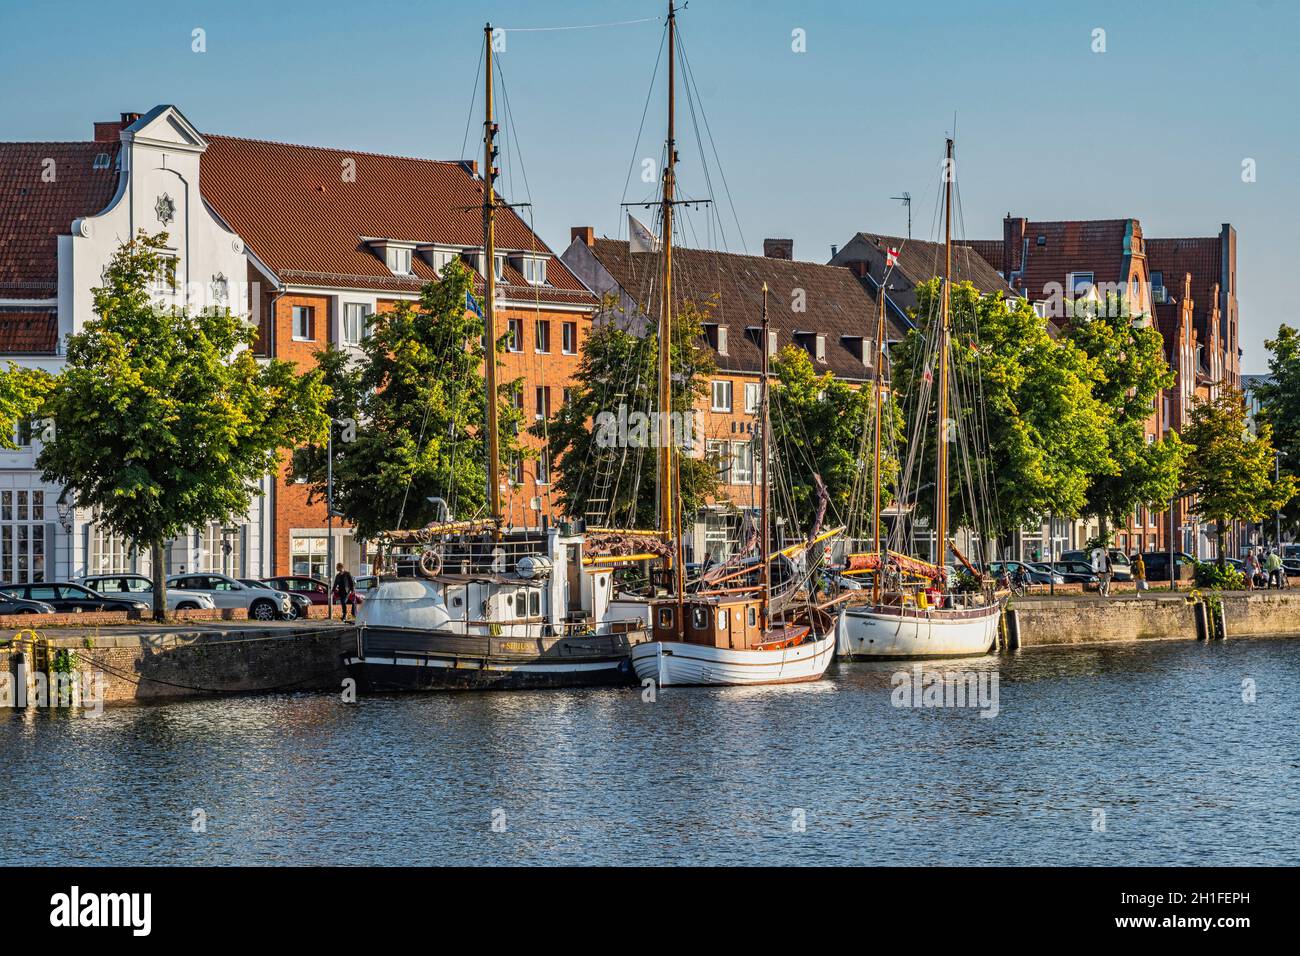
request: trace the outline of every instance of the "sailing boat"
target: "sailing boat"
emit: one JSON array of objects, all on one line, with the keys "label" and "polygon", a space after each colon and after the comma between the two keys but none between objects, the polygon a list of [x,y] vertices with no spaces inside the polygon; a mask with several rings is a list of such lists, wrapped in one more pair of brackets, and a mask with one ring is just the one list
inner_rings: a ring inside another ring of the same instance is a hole
[{"label": "sailing boat", "polygon": [[[942,425],[949,420],[951,335],[950,328],[952,181],[953,139],[946,141],[945,190],[945,250],[937,340],[938,368],[937,463],[935,510],[935,538],[938,554],[933,564],[883,548],[881,533],[881,493],[880,484],[883,384],[880,373],[876,374],[874,414],[874,471],[872,501],[873,551],[846,555],[845,573],[872,573],[872,586],[866,603],[844,604],[839,611],[836,624],[838,654],[846,659],[958,657],[987,654],[994,645],[1003,608],[989,587],[977,593],[958,593],[950,587],[946,565],[949,550],[979,581],[980,575],[949,538],[949,438]],[[882,280],[876,354],[884,355],[885,285]],[[928,403],[918,403],[919,414],[925,416]]]},{"label": "sailing boat", "polygon": [[[677,156],[674,125],[676,42],[676,16],[673,1],[668,2],[668,86],[667,161],[662,179],[661,212],[663,229],[659,327],[658,408],[662,430],[658,468],[659,519],[661,542],[674,548],[672,563],[673,594],[650,601],[653,640],[631,647],[632,666],[641,682],[651,680],[660,686],[699,685],[747,685],[812,681],[821,678],[834,656],[835,638],[829,615],[815,608],[782,610],[780,622],[772,619],[772,558],[770,536],[770,416],[768,399],[769,349],[763,348],[760,394],[762,483],[759,527],[760,551],[758,594],[751,588],[705,589],[687,594],[683,578],[684,558],[677,446],[670,433],[672,310],[672,250]],[[767,284],[763,284],[762,342],[768,342]]]},{"label": "sailing boat", "polygon": [[628,684],[632,679],[630,648],[650,638],[645,604],[622,599],[615,591],[614,571],[619,564],[651,558],[651,554],[601,555],[577,524],[543,522],[541,530],[503,530],[497,389],[494,214],[499,207],[494,188],[494,146],[492,26],[484,27],[486,69],[483,224],[486,343],[488,518],[474,521],[443,520],[420,529],[394,531],[379,535],[378,584],[357,612],[357,646],[343,661],[364,690],[421,690],[445,688],[507,689]]}]

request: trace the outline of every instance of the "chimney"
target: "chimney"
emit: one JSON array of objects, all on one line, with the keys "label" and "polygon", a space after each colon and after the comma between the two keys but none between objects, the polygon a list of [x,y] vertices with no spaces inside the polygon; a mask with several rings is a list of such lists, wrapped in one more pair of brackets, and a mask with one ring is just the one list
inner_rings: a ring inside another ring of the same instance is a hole
[{"label": "chimney", "polygon": [[847,264],[854,275],[859,278],[866,278],[869,274],[868,263],[864,260],[854,260]]},{"label": "chimney", "polygon": [[586,246],[591,247],[594,245],[594,240],[593,227],[589,226],[575,226],[571,228],[571,242],[574,240],[581,240]]},{"label": "chimney", "polygon": [[1014,276],[1019,274],[1024,270],[1023,253],[1023,243],[1028,221],[1025,217],[1012,217],[1009,212],[1004,219],[1004,230],[1001,271],[1004,278],[1010,282]]},{"label": "chimney", "polygon": [[94,141],[98,143],[113,143],[118,141],[123,127],[120,121],[104,121],[94,123]]},{"label": "chimney", "polygon": [[765,257],[786,260],[793,260],[793,239],[773,239],[769,238],[764,240],[763,248]]}]

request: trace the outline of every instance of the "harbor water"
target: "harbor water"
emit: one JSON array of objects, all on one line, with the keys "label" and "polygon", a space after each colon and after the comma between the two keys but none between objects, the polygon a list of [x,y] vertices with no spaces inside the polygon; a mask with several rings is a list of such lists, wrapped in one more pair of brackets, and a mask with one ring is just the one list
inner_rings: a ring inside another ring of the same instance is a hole
[{"label": "harbor water", "polygon": [[[229,698],[110,708],[94,718],[53,711],[0,713],[0,865],[25,864],[806,864],[1251,865],[1300,863],[1300,644],[1285,639],[1206,643],[1174,641],[1046,649],[954,662],[839,664],[820,683],[752,688],[665,689],[650,703],[639,689],[495,693],[453,692],[367,698],[350,705],[331,693]],[[924,672],[959,672],[995,696],[996,706],[898,706]]]}]

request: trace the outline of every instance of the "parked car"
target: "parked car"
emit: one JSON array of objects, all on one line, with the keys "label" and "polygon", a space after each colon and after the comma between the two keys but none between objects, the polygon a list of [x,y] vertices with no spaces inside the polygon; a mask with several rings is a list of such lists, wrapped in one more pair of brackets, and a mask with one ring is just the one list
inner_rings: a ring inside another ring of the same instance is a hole
[{"label": "parked car", "polygon": [[51,605],[43,602],[27,600],[0,593],[0,615],[56,613],[56,609]]},{"label": "parked car", "polygon": [[[1111,548],[1109,552],[1112,565],[1113,581],[1131,581],[1133,577],[1130,559],[1122,550]],[[1064,561],[1081,561],[1086,562],[1091,570],[1092,564],[1091,550],[1070,550],[1062,553],[1060,559]],[[1149,566],[1148,564],[1148,579],[1150,579]]]},{"label": "parked car", "polygon": [[1018,561],[995,561],[988,564],[989,571],[995,578],[1001,578],[1004,571],[1014,581],[1018,573],[1026,583],[1047,585],[1053,583],[1053,576],[1057,584],[1064,583],[1059,574],[1054,574],[1044,566],[1041,567]]},{"label": "parked car", "polygon": [[1078,583],[1086,586],[1096,586],[1099,582],[1099,576],[1093,571],[1089,561],[1056,561],[1051,565],[1062,577],[1066,583]]},{"label": "parked car", "polygon": [[[280,592],[289,594],[291,610],[287,615],[282,615],[287,619],[308,618],[312,602],[303,594],[288,592]],[[273,592],[277,590],[270,584],[265,581],[254,579],[239,579],[241,583],[249,587]]]},{"label": "parked car", "polygon": [[[1142,555],[1146,570],[1147,581],[1170,581],[1169,552],[1147,552]],[[1197,560],[1187,553],[1179,551],[1174,553],[1178,581],[1191,581],[1194,577]]]},{"label": "parked car", "polygon": [[[153,581],[146,576],[139,574],[101,574],[78,578],[79,583],[107,596],[118,597],[128,597],[146,602],[152,609],[153,601]],[[216,606],[211,597],[203,592],[169,588],[166,592],[167,609],[171,611],[182,610],[211,609]]]},{"label": "parked car", "polygon": [[174,575],[168,579],[169,586],[207,593],[218,608],[239,608],[246,609],[250,618],[258,620],[273,620],[279,617],[288,617],[294,610],[288,594],[260,587],[254,588],[226,575],[212,573]]},{"label": "parked car", "polygon": [[135,611],[141,612],[150,610],[152,605],[136,599],[108,597],[80,584],[69,582],[42,582],[23,584],[0,584],[0,592],[26,601],[34,601],[50,606],[57,612]]},{"label": "parked car", "polygon": [[330,585],[315,577],[296,575],[286,575],[263,579],[263,582],[278,590],[286,592],[292,595],[303,595],[313,604],[324,605],[329,603],[329,593]]}]

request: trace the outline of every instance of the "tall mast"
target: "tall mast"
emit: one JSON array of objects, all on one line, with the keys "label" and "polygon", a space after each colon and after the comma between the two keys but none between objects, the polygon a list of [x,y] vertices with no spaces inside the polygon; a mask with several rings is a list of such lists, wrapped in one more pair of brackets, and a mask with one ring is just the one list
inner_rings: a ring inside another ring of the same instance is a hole
[{"label": "tall mast", "polygon": [[669,61],[668,66],[667,144],[667,163],[663,173],[661,205],[662,231],[662,265],[659,346],[658,404],[660,439],[659,472],[659,529],[664,542],[672,542],[676,528],[675,457],[671,424],[672,400],[671,387],[672,303],[672,235],[676,156],[674,115],[675,105],[675,9],[673,0],[669,0],[667,20]]},{"label": "tall mast", "polygon": [[484,26],[486,69],[484,139],[484,200],[482,205],[485,297],[485,329],[486,351],[485,362],[486,414],[488,438],[488,496],[489,516],[493,519],[501,519],[500,465],[495,307],[495,249],[494,218],[496,205],[494,188],[496,147],[493,142],[498,129],[493,119],[493,73],[492,28],[490,22]]},{"label": "tall mast", "polygon": [[937,438],[936,531],[937,565],[941,568],[946,565],[949,512],[948,462],[949,426],[949,333],[950,311],[952,182],[955,175],[953,161],[953,139],[946,139],[946,159],[944,167],[945,205],[945,255],[942,281],[940,323],[938,342],[939,364],[939,409]]},{"label": "tall mast", "polygon": [[883,396],[882,365],[885,331],[885,293],[888,268],[886,264],[878,291],[879,301],[879,311],[875,355],[873,360],[875,384],[874,433],[872,513],[873,519],[873,551],[877,557],[878,565],[873,576],[873,602],[879,603],[881,596],[881,581],[884,569],[884,557],[881,545],[881,518],[880,514],[881,500],[881,441]]},{"label": "tall mast", "polygon": [[761,430],[760,457],[761,465],[755,462],[754,467],[761,467],[760,539],[761,543],[762,587],[760,633],[766,633],[770,623],[770,548],[769,525],[770,497],[769,473],[770,451],[769,377],[769,346],[768,287],[765,281],[762,288],[762,313],[761,344],[762,358],[760,388],[760,423]]}]

